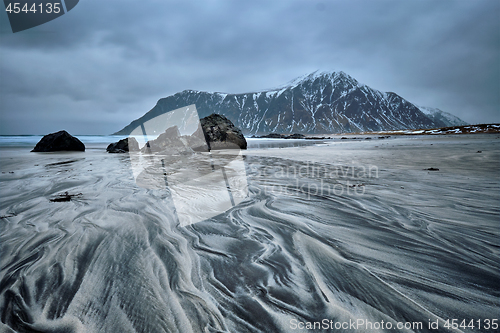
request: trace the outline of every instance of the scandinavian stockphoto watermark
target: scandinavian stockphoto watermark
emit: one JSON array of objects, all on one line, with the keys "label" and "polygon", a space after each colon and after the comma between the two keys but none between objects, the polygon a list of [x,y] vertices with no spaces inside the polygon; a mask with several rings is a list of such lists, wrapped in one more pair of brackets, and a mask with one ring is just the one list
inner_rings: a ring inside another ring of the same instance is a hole
[{"label": "scandinavian stockphoto watermark", "polygon": [[308,199],[315,196],[322,196],[365,195],[366,186],[366,182],[371,179],[378,178],[379,172],[378,167],[374,165],[367,166],[351,161],[351,165],[334,165],[331,163],[316,163],[312,162],[300,163],[289,165],[274,165],[259,167],[250,165],[251,174],[255,175],[256,179],[261,179],[262,188],[256,189],[259,192],[288,195],[295,193],[300,193],[305,194]]},{"label": "scandinavian stockphoto watermark", "polygon": [[242,202],[249,195],[247,171],[251,174],[256,186],[252,186],[252,192],[280,193],[286,195],[305,194],[309,200],[314,196],[343,195],[364,195],[365,185],[372,178],[378,178],[378,168],[372,165],[368,166],[361,165],[352,161],[351,165],[335,165],[331,163],[292,162],[278,165],[268,161],[256,164],[246,161],[239,147],[212,148],[206,137],[195,105],[189,105],[162,114],[135,124],[130,133],[128,140],[130,160],[133,174],[137,185],[144,188],[166,190],[175,208],[175,213],[181,226],[186,226],[221,214]]},{"label": "scandinavian stockphoto watermark", "polygon": [[210,144],[206,140],[198,113],[195,105],[190,105],[164,113],[153,118],[136,124],[128,138],[130,160],[133,174],[137,185],[144,188],[166,190],[172,203],[175,207],[175,213],[180,226],[186,226],[221,214],[243,201],[248,195],[247,177],[245,165],[241,151],[237,146],[228,146],[224,149],[210,149]]},{"label": "scandinavian stockphoto watermark", "polygon": [[[372,321],[359,318],[360,319],[345,321],[336,321],[328,319],[324,319],[320,321],[308,322],[299,321],[295,319],[290,320],[290,330],[341,330],[343,331],[348,330],[363,330],[367,331],[374,330],[422,330],[425,324],[421,322],[395,322],[380,320],[382,321]],[[429,319],[428,326],[429,329],[435,329],[439,322],[431,322]]]},{"label": "scandinavian stockphoto watermark", "polygon": [[53,20],[67,13],[71,10],[78,4],[79,0],[4,0],[5,10],[8,16],[11,28],[14,33],[35,27]]},{"label": "scandinavian stockphoto watermark", "polygon": [[417,321],[407,322],[383,321],[385,320],[376,321],[360,318],[347,321],[337,321],[329,319],[323,319],[320,321],[300,321],[296,319],[290,320],[289,326],[292,331],[298,330],[302,331],[307,330],[323,330],[358,331],[360,330],[369,332],[375,330],[392,330],[396,332],[403,330],[417,331],[428,330],[432,331],[434,330],[439,331],[444,329],[449,330],[470,330],[497,331],[500,327],[498,319],[434,319],[430,319],[426,322]]}]

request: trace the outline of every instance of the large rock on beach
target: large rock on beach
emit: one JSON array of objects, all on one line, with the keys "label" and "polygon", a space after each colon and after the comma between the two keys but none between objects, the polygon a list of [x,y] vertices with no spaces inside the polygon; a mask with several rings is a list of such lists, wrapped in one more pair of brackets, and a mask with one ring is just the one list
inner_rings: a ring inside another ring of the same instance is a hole
[{"label": "large rock on beach", "polygon": [[197,151],[205,151],[223,149],[247,149],[247,143],[240,129],[235,126],[230,120],[223,116],[215,114],[210,115],[210,116],[200,119],[200,125],[194,133],[190,135],[181,135],[178,126],[173,126],[168,128],[161,134],[156,139],[148,141],[145,146],[141,148],[141,153],[157,153],[169,155],[179,155],[191,154]]},{"label": "large rock on beach", "polygon": [[231,121],[224,116],[216,114],[212,114],[202,119],[200,119],[205,138],[211,150],[226,149],[247,149],[247,143],[240,129],[235,126]]},{"label": "large rock on beach", "polygon": [[85,151],[85,146],[80,140],[66,132],[67,131],[63,130],[58,132],[46,135],[39,141],[31,152],[44,152],[67,151]]},{"label": "large rock on beach", "polygon": [[118,141],[118,142],[113,143],[109,144],[106,150],[110,153],[126,153],[130,151],[139,151],[139,145],[136,139],[132,137],[130,137]]}]

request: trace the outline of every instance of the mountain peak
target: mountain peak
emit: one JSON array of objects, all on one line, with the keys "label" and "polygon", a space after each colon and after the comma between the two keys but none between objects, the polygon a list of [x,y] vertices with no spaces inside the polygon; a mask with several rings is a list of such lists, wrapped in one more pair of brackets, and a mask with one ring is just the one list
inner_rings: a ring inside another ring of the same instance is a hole
[{"label": "mountain peak", "polygon": [[318,70],[308,74],[295,78],[283,87],[289,87],[298,85],[304,82],[313,82],[317,80],[317,79],[321,80],[340,81],[347,81],[351,82],[355,85],[359,85],[358,81],[353,78],[344,72],[342,71],[330,71],[332,72],[324,71],[320,71]]},{"label": "mountain peak", "polygon": [[218,93],[187,90],[161,99],[153,109],[115,134],[129,134],[131,129],[163,113],[188,105],[195,104],[200,118],[213,113],[224,115],[246,134],[265,134],[276,132],[285,134],[300,133],[337,133],[443,127],[443,117],[427,115],[416,106],[395,93],[384,93],[366,86],[342,71],[322,72],[315,72],[299,77],[278,88],[239,94]]}]

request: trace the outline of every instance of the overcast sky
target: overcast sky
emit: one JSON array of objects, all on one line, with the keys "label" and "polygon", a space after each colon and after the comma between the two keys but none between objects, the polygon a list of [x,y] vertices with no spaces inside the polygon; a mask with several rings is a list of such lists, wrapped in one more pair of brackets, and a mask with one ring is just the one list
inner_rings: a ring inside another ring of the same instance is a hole
[{"label": "overcast sky", "polygon": [[107,134],[117,131],[152,108],[159,99],[186,89],[235,93],[247,92],[280,86],[297,77],[315,71],[343,71],[374,89],[395,92],[416,105],[435,107],[451,113],[470,123],[500,122],[500,0],[466,0],[454,1],[414,0],[396,1],[362,0],[324,1],[319,0],[183,1],[147,0],[81,0],[75,8],[59,18],[40,26],[13,34],[4,10],[0,15],[0,134],[45,134],[63,129],[73,134]]}]

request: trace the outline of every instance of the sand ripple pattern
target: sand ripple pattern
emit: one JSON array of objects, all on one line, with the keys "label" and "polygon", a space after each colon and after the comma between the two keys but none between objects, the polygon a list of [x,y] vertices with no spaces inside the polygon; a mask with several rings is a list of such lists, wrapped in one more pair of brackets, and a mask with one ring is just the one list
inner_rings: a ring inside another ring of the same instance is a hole
[{"label": "sand ripple pattern", "polygon": [[[437,332],[426,328],[429,320],[443,322],[449,318],[491,319],[498,315],[500,292],[498,228],[499,179],[477,176],[472,188],[470,179],[444,175],[437,178],[427,172],[380,170],[378,177],[357,178],[347,174],[321,179],[312,175],[276,177],[269,171],[304,165],[300,162],[277,158],[245,157],[250,196],[240,204],[213,218],[184,227],[178,223],[168,189],[144,189],[135,184],[127,157],[92,152],[84,154],[24,155],[13,160],[3,159],[2,170],[14,170],[1,175],[1,222],[0,332],[292,332],[290,321],[313,322],[325,319],[342,322],[361,318],[375,322],[422,322],[424,327],[417,332]],[[364,187],[363,195],[311,191],[326,184],[344,186],[348,183]],[[83,194],[68,202],[50,202],[50,198],[65,191]],[[318,330],[308,332],[339,332],[343,330]],[[332,170],[343,166],[325,165]]]}]

